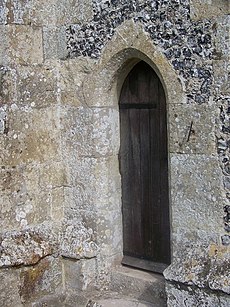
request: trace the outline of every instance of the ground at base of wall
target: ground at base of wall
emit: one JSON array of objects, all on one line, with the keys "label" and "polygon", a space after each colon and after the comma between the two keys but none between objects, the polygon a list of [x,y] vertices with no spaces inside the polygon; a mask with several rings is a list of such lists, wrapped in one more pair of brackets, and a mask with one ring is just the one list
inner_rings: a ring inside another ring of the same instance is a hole
[{"label": "ground at base of wall", "polygon": [[96,295],[98,298],[94,298],[88,299],[82,296],[54,296],[44,297],[41,301],[32,303],[32,307],[111,307],[115,306],[124,307],[164,307],[163,305],[155,304],[130,297],[125,296],[115,292],[108,292],[103,294],[99,299],[99,296],[100,295]]}]

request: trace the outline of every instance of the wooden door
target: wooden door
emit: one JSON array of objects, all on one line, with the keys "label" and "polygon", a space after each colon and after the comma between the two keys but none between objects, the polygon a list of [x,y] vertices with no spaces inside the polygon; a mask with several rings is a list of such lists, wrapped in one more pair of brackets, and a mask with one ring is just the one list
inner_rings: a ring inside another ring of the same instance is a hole
[{"label": "wooden door", "polygon": [[124,257],[122,263],[128,265],[158,272],[162,272],[170,263],[170,234],[169,211],[168,163],[167,140],[166,109],[166,102],[164,90],[159,78],[151,67],[142,60],[131,70],[124,83],[121,92],[119,104],[120,112],[120,127],[121,141],[119,158],[122,183],[122,200]]}]

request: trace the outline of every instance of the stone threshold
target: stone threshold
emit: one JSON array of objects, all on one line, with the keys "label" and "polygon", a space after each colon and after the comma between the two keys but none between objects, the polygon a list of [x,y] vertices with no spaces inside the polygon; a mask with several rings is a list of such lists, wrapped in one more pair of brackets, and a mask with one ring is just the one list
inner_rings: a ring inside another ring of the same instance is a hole
[{"label": "stone threshold", "polygon": [[160,307],[167,306],[166,300],[165,284],[165,280],[162,274],[155,273],[149,272],[125,266],[119,266],[114,269],[112,273],[111,282],[111,288],[110,290],[125,296],[130,297],[139,301],[143,301],[153,305],[152,306]]}]

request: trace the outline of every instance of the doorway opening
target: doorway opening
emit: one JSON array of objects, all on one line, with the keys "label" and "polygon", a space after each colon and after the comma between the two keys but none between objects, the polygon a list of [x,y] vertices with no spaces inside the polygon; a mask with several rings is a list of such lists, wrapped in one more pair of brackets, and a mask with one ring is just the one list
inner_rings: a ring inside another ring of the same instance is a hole
[{"label": "doorway opening", "polygon": [[159,78],[153,69],[145,61],[139,61],[129,73],[124,82],[122,87],[119,101],[120,117],[120,148],[119,159],[122,187],[123,243],[123,256],[122,264],[160,273],[171,263],[170,238],[169,193],[167,128],[166,100],[163,87]]}]

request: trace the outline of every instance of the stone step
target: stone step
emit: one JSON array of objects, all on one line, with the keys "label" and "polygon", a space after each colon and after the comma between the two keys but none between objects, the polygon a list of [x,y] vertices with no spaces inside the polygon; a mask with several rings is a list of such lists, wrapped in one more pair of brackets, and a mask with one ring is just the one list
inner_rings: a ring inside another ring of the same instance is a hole
[{"label": "stone step", "polygon": [[97,300],[95,306],[91,305],[94,307],[146,307],[157,306],[155,304],[143,301],[140,301],[136,299],[124,296],[122,296],[116,293],[111,293],[111,297],[109,297]]},{"label": "stone step", "polygon": [[[137,300],[141,302],[143,301],[152,305],[148,305],[151,306],[162,307],[167,306],[166,299],[165,286],[165,282],[164,277],[160,274],[139,270],[133,268],[122,266],[118,266],[112,273],[111,287],[110,290],[126,296]],[[123,305],[116,305],[121,307]]]}]

